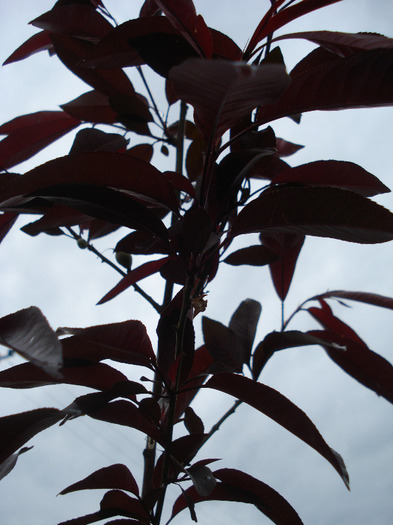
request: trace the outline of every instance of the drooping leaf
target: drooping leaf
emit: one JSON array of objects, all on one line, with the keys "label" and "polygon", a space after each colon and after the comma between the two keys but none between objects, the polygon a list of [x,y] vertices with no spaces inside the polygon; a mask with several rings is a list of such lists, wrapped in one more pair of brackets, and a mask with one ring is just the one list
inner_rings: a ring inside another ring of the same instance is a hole
[{"label": "drooping leaf", "polygon": [[379,49],[393,48],[393,39],[376,33],[345,33],[333,31],[311,31],[305,32],[292,33],[275,37],[273,41],[292,39],[305,39],[317,44],[334,53],[342,57],[350,55],[360,51]]},{"label": "drooping leaf", "polygon": [[379,179],[355,163],[343,161],[328,160],[326,161],[317,161],[291,168],[282,171],[273,179],[273,183],[277,184],[284,183],[297,183],[308,186],[328,186],[346,189],[367,197],[383,193],[390,192],[389,188],[382,183]]},{"label": "drooping leaf", "polygon": [[30,56],[41,51],[47,50],[53,55],[53,46],[52,42],[50,38],[50,34],[46,31],[41,31],[31,37],[20,46],[4,61],[3,65],[5,65],[28,58]]},{"label": "drooping leaf", "polygon": [[269,267],[274,286],[277,294],[281,300],[285,300],[287,294],[292,281],[298,258],[304,243],[305,237],[297,234],[276,232],[261,232],[260,236],[260,240],[265,248],[276,255],[279,259],[270,263]]},{"label": "drooping leaf", "polygon": [[0,418],[0,465],[22,446],[38,433],[55,424],[63,418],[60,410],[53,408],[42,408],[34,410],[11,415]]},{"label": "drooping leaf", "polygon": [[345,58],[341,58],[328,51],[319,49],[315,50],[298,64],[291,73],[292,82],[287,90],[276,103],[262,108],[258,116],[258,122],[262,124],[285,116],[317,110],[334,110],[364,107],[372,107],[389,106],[393,104],[393,49],[379,49],[360,52]]},{"label": "drooping leaf", "polygon": [[31,307],[8,315],[0,319],[0,344],[12,349],[27,359],[33,364],[47,373],[57,378],[62,377],[61,370],[63,364],[62,349],[61,344],[40,310],[36,307]]},{"label": "drooping leaf", "polygon": [[189,502],[196,503],[204,501],[230,501],[247,503],[255,505],[257,509],[267,516],[277,525],[302,525],[302,522],[295,510],[292,507],[282,496],[269,486],[253,477],[243,472],[233,469],[221,469],[213,472],[214,477],[219,480],[213,490],[206,496],[199,495],[194,487],[189,488],[176,500],[172,510],[171,520],[180,512],[189,506]]},{"label": "drooping leaf", "polygon": [[113,464],[113,465],[99,469],[82,480],[73,484],[62,490],[59,494],[64,495],[71,492],[88,489],[121,489],[132,493],[139,497],[139,490],[135,478],[126,466],[122,464]]},{"label": "drooping leaf", "polygon": [[393,298],[384,296],[377,294],[365,292],[347,291],[339,290],[334,291],[326,292],[317,296],[313,297],[313,299],[337,298],[342,299],[352,300],[393,310]]},{"label": "drooping leaf", "polygon": [[381,206],[359,195],[349,191],[333,188],[287,187],[265,192],[245,207],[234,221],[231,234],[235,236],[246,233],[259,232],[271,232],[292,233],[333,238],[353,242],[369,244],[385,242],[393,239],[393,214]]},{"label": "drooping leaf", "polygon": [[222,373],[224,374],[218,374],[209,379],[205,386],[229,394],[246,403],[263,413],[272,419],[302,440],[324,457],[335,469],[339,474],[349,489],[349,478],[343,461],[340,455],[329,447],[315,426],[303,411],[277,391],[267,386],[242,376],[234,374]]},{"label": "drooping leaf", "polygon": [[61,111],[42,111],[18,117],[0,126],[0,134],[4,134],[9,135],[0,142],[0,170],[6,170],[30,158],[50,144],[81,124],[81,122]]},{"label": "drooping leaf", "polygon": [[279,7],[283,4],[285,0],[276,0],[269,10],[258,25],[250,40],[245,52],[245,56],[249,56],[254,50],[257,44],[263,39],[288,23],[308,13],[320,8],[336,3],[341,0],[307,0],[298,2],[294,5],[290,5],[277,11]]},{"label": "drooping leaf", "polygon": [[170,260],[170,257],[166,257],[161,259],[145,263],[135,269],[130,271],[121,281],[100,300],[97,304],[102,304],[112,299],[131,286],[135,284],[140,280],[145,278],[155,273],[160,270],[160,268]]},{"label": "drooping leaf", "polygon": [[2,479],[10,473],[13,469],[14,468],[19,457],[19,455],[32,449],[34,447],[23,447],[17,452],[8,457],[7,459],[0,464],[0,480]]},{"label": "drooping leaf", "polygon": [[213,50],[212,38],[209,30],[202,16],[197,14],[192,0],[156,0],[156,4],[161,8],[163,12],[171,23],[197,51],[200,55],[206,58],[211,58]]},{"label": "drooping leaf", "polygon": [[87,40],[91,42],[97,42],[104,37],[113,27],[106,18],[103,17],[93,6],[77,4],[72,4],[56,6],[49,11],[39,16],[30,23],[32,25],[48,32],[69,35]]},{"label": "drooping leaf", "polygon": [[288,86],[290,81],[285,71],[285,67],[278,64],[271,64],[259,67],[219,60],[209,61],[201,59],[189,59],[179,66],[172,68],[169,77],[173,84],[175,91],[180,98],[193,106],[195,111],[194,115],[195,121],[202,132],[207,144],[212,140],[214,142],[226,131],[250,113],[253,109],[262,104],[270,103],[278,98]]}]

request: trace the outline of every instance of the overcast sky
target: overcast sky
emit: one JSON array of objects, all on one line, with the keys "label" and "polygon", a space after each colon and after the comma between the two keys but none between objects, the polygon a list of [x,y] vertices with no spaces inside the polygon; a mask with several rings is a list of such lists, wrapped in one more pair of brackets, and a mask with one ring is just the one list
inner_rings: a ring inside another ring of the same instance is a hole
[{"label": "overcast sky", "polygon": [[[242,406],[203,451],[201,457],[222,457],[219,467],[239,468],[269,484],[292,504],[306,525],[387,525],[393,522],[393,427],[392,406],[358,384],[333,364],[319,347],[281,352],[267,367],[262,381],[277,389],[306,412],[328,443],[343,456],[350,474],[352,491],[348,492],[337,474],[325,460],[305,444],[262,415]],[[157,320],[152,309],[130,290],[102,307],[94,305],[118,280],[117,274],[66,238],[29,237],[15,228],[0,246],[0,317],[34,304],[42,310],[52,326],[84,326],[136,318],[145,322],[153,341]],[[137,479],[141,480],[143,435],[124,428],[101,424],[84,416],[61,427],[53,427],[31,440],[32,450],[22,456],[13,472],[0,483],[0,514],[2,523],[9,525],[49,525],[98,510],[100,495],[96,492],[54,497],[66,486],[86,476],[98,468],[119,462],[128,464]],[[320,159],[350,160],[357,163],[378,177],[389,187],[393,187],[392,140],[393,109],[382,108],[340,112],[318,112],[304,115],[300,127],[287,119],[272,124],[277,135],[307,147],[289,159],[292,166]],[[285,307],[288,313],[306,298],[330,289],[362,290],[393,296],[393,244],[371,246],[351,245],[327,239],[307,239]],[[0,69],[1,93],[0,124],[22,114],[56,107],[90,90],[53,58],[41,53],[26,60]],[[267,269],[222,267],[220,276],[210,286],[207,316],[226,324],[241,300],[248,297],[261,301],[263,308],[256,343],[267,333],[279,328],[280,304],[273,291]],[[393,4],[384,0],[345,0],[289,25],[284,32],[319,29],[378,32],[392,37]],[[228,33],[242,48],[269,4],[267,0],[218,1],[196,0],[197,9],[209,25]],[[392,362],[392,311],[353,304],[352,310],[335,304],[334,311],[354,328],[370,347]],[[50,0],[18,0],[0,5],[0,49],[2,62],[25,40],[36,31],[26,23],[53,6]],[[78,395],[79,391],[70,385],[22,391],[7,389],[0,390],[0,416],[44,406],[65,407]],[[197,510],[200,524],[233,525],[243,523],[271,523],[251,506],[215,503],[198,505]],[[193,405],[208,429],[233,402],[222,396],[208,397],[204,395]],[[72,133],[57,145],[48,148],[31,160],[13,169],[21,173],[51,158],[66,154],[72,142]],[[105,4],[119,22],[137,16],[142,1],[107,0]],[[290,69],[312,46],[293,40],[282,47]],[[162,283],[153,276],[140,284],[161,301]],[[291,327],[306,330],[316,326],[304,313]],[[106,238],[96,243],[109,257],[117,239]],[[155,160],[161,169],[173,168],[158,151]],[[375,200],[393,210],[392,193]],[[0,361],[0,368],[20,363],[20,357]],[[186,525],[191,522],[186,511],[173,522]],[[142,371],[125,369],[131,378],[138,378]],[[197,341],[202,342],[197,321]]]}]

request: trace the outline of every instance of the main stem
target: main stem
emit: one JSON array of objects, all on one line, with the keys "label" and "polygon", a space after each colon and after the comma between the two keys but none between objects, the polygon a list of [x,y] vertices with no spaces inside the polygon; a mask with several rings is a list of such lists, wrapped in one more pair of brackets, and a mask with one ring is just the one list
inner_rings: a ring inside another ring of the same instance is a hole
[{"label": "main stem", "polygon": [[[148,438],[143,454],[144,458],[144,468],[142,496],[145,496],[152,488],[152,478],[155,465],[156,453],[156,442],[149,437]],[[181,102],[180,111],[178,132],[176,144],[176,172],[182,175],[183,169],[184,149],[185,129],[187,106],[184,102]],[[162,309],[163,311],[169,304],[173,297],[173,283],[167,280],[165,288]],[[155,374],[153,392],[153,397],[157,400],[161,397],[162,391],[162,381],[158,374]],[[161,508],[157,507],[155,518],[155,523],[158,525],[160,521],[164,499],[164,496],[160,504]],[[168,439],[172,440],[172,433]]]}]

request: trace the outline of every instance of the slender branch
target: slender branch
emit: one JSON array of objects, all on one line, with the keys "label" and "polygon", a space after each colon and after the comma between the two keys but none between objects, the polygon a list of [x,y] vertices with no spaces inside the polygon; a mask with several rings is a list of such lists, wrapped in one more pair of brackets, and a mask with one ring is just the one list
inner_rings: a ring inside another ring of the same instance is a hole
[{"label": "slender branch", "polygon": [[155,113],[159,120],[162,126],[163,130],[166,130],[166,124],[163,119],[161,115],[150,88],[142,69],[141,66],[137,66],[137,69],[142,81],[150,99],[154,109]]},{"label": "slender branch", "polygon": [[[107,258],[101,253],[92,245],[86,241],[86,249],[93,253],[104,263],[108,265],[124,277],[128,274],[125,272],[109,259]],[[159,304],[138,285],[134,284],[133,286],[134,290],[138,293],[159,313],[161,312],[162,308]],[[67,227],[68,231],[72,236],[75,240],[85,240],[73,230],[69,227]]]},{"label": "slender branch", "polygon": [[244,402],[238,399],[234,403],[230,409],[213,425],[211,429],[206,435],[202,443],[200,448],[218,431],[223,423],[233,414],[234,414],[237,409],[237,408]]}]

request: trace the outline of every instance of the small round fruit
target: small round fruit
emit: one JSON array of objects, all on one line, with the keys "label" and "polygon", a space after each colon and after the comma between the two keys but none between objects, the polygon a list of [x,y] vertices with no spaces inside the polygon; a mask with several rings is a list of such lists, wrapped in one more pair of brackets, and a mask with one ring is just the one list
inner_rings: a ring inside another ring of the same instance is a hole
[{"label": "small round fruit", "polygon": [[131,269],[132,261],[132,255],[126,252],[120,251],[116,253],[116,260],[118,263],[129,271]]},{"label": "small round fruit", "polygon": [[81,238],[80,237],[77,241],[77,244],[80,249],[86,249],[88,245],[87,241],[85,239]]}]

